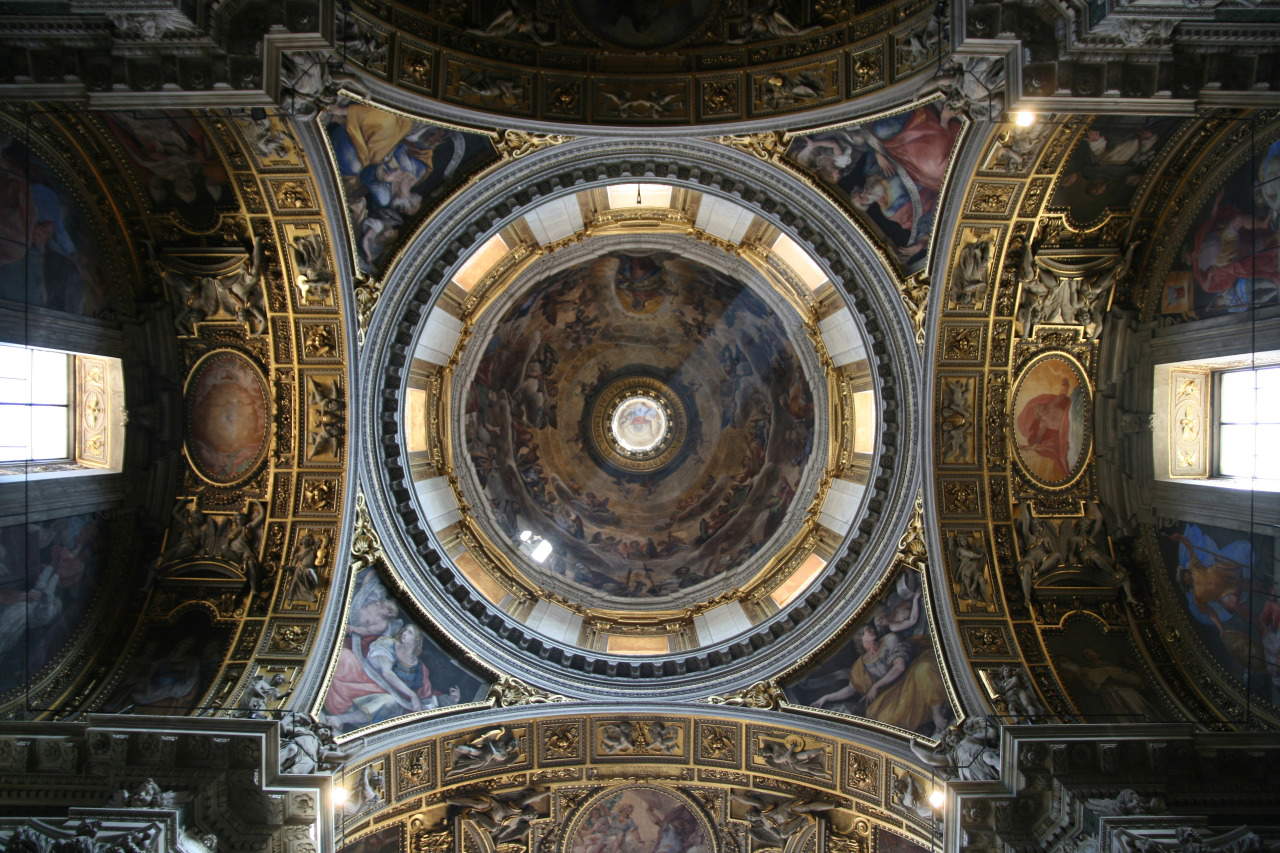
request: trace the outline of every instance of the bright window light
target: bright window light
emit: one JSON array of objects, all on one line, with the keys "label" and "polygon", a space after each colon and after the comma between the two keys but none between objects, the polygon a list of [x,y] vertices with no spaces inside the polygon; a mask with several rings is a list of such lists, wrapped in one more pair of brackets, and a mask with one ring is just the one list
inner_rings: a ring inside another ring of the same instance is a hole
[{"label": "bright window light", "polygon": [[815,290],[828,280],[826,274],[822,269],[804,249],[794,240],[785,234],[780,234],[771,248],[774,254],[787,265],[802,282],[811,290]]},{"label": "bright window light", "polygon": [[1280,365],[1262,368],[1226,371],[1219,375],[1218,472],[1221,476],[1249,479],[1280,480]]},{"label": "bright window light", "polygon": [[545,540],[543,540],[533,547],[530,555],[533,560],[541,565],[550,555],[553,549],[551,543]]},{"label": "bright window light", "polygon": [[70,357],[65,353],[11,345],[0,345],[0,462],[65,459],[70,453],[69,393]]},{"label": "bright window light", "polygon": [[941,809],[945,802],[945,795],[943,791],[935,788],[928,794],[928,801],[931,807],[936,810]]},{"label": "bright window light", "polygon": [[644,207],[669,208],[671,204],[672,189],[671,185],[644,183],[613,184],[607,187],[609,205],[611,209]]},{"label": "bright window light", "polygon": [[1019,127],[1029,127],[1035,122],[1036,116],[1034,112],[1027,110],[1020,110],[1015,112],[1014,116],[1015,124]]}]

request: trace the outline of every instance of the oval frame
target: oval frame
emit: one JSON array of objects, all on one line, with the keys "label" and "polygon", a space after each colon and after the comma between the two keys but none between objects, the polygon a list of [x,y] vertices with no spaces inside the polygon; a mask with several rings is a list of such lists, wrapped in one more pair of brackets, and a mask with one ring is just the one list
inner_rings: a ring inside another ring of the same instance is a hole
[{"label": "oval frame", "polygon": [[688,810],[694,817],[705,834],[711,849],[715,853],[720,853],[721,848],[711,820],[693,800],[682,792],[662,785],[652,784],[623,784],[608,787],[598,792],[580,805],[570,816],[556,853],[572,853],[572,844],[590,812],[606,798],[633,790],[650,790],[674,800]]},{"label": "oval frame", "polygon": [[230,479],[219,479],[200,462],[187,439],[183,439],[183,451],[197,476],[216,486],[224,487],[239,484],[252,477],[260,468],[270,449],[272,437],[272,405],[268,380],[259,366],[243,352],[230,348],[218,348],[205,353],[192,365],[183,384],[183,423],[190,423],[192,412],[190,393],[194,384],[215,359],[230,357],[246,364],[258,381],[265,413],[262,436],[253,461],[242,469],[242,473]]},{"label": "oval frame", "polygon": [[[1010,456],[1015,459],[1019,469],[1036,485],[1048,490],[1059,490],[1067,488],[1077,482],[1087,469],[1093,454],[1093,390],[1083,365],[1072,354],[1059,350],[1051,350],[1037,355],[1028,362],[1019,373],[1011,391],[1008,405]],[[1018,444],[1018,430],[1017,419],[1020,395],[1029,376],[1047,361],[1059,361],[1065,364],[1079,382],[1078,387],[1085,389],[1085,404],[1082,426],[1082,443],[1077,459],[1065,478],[1058,481],[1050,481],[1033,472],[1023,456]]]}]

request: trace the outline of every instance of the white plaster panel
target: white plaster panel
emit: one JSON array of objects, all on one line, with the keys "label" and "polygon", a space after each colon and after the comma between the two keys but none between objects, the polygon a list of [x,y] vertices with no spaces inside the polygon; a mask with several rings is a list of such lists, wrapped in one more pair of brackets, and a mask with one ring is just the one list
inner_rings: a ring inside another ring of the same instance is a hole
[{"label": "white plaster panel", "polygon": [[819,522],[834,532],[843,535],[851,526],[865,491],[865,485],[837,478],[832,483],[819,513]]},{"label": "white plaster panel", "polygon": [[576,643],[580,632],[582,616],[548,600],[539,600],[526,621],[527,626],[550,638],[561,642]]},{"label": "white plaster panel", "polygon": [[571,235],[582,229],[584,225],[576,196],[570,195],[549,202],[538,207],[526,214],[525,221],[540,244],[546,245]]},{"label": "white plaster panel", "polygon": [[442,529],[460,520],[461,516],[455,496],[446,477],[440,476],[419,481],[414,484],[422,510],[430,526],[436,530]]},{"label": "white plaster panel", "polygon": [[441,308],[435,308],[428,316],[427,322],[417,342],[414,354],[415,358],[441,365],[447,364],[461,334],[462,322]]},{"label": "white plaster panel", "polygon": [[704,645],[722,641],[749,629],[753,625],[739,602],[733,601],[694,616],[694,623],[699,642]]},{"label": "white plaster panel", "polygon": [[866,358],[865,348],[861,335],[852,315],[847,308],[842,308],[835,313],[822,320],[819,325],[824,344],[835,366],[839,367]]},{"label": "white plaster panel", "polygon": [[720,198],[703,194],[695,223],[696,227],[707,233],[730,242],[739,243],[753,220],[754,214],[741,206]]}]

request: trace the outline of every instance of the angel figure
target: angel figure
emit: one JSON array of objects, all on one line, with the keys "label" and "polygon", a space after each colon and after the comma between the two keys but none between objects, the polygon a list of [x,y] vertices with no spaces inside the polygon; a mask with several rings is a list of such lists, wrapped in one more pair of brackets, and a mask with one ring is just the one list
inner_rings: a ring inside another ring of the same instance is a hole
[{"label": "angel figure", "polygon": [[989,240],[978,240],[964,246],[958,254],[952,285],[953,301],[960,307],[972,307],[980,305],[985,297],[988,284],[988,274],[992,245]]},{"label": "angel figure", "polygon": [[320,585],[320,576],[318,571],[324,563],[327,549],[327,542],[324,536],[317,536],[308,530],[296,541],[292,563],[295,574],[295,589],[302,586],[308,595],[314,596],[314,590]]},{"label": "angel figure", "polygon": [[468,33],[479,36],[503,38],[513,36],[526,36],[539,46],[546,47],[555,45],[554,30],[551,24],[538,18],[536,3],[531,0],[508,0],[505,9],[499,13],[487,27],[468,29]]},{"label": "angel figure", "polygon": [[509,764],[518,757],[520,750],[520,739],[505,728],[497,728],[485,732],[471,741],[454,745],[452,771],[456,773],[476,771]]},{"label": "angel figure", "polygon": [[769,766],[780,770],[811,775],[820,775],[826,773],[826,750],[822,747],[803,749],[803,740],[793,736],[784,741],[776,740],[765,740],[761,743],[759,755]]},{"label": "angel figure", "polygon": [[1034,600],[1034,586],[1037,580],[1060,566],[1065,560],[1070,548],[1061,528],[1048,519],[1032,518],[1029,505],[1023,502],[1015,517],[1022,556],[1017,565],[1024,598],[1029,608]]},{"label": "angel figure", "polygon": [[260,502],[250,501],[245,511],[238,513],[223,531],[223,541],[221,551],[225,559],[238,563],[244,573],[252,595],[256,595],[260,588],[264,567],[258,556],[258,549],[262,527],[267,513]]},{"label": "angel figure", "polygon": [[464,809],[463,816],[487,831],[496,845],[514,840],[526,831],[529,822],[541,816],[538,804],[543,803],[550,795],[548,790],[538,791],[525,789],[498,797],[483,793],[468,795],[455,795],[447,800],[448,804]]},{"label": "angel figure", "polygon": [[993,781],[1000,776],[999,729],[988,718],[971,718],[961,723],[955,723],[947,728],[936,746],[927,747],[914,740],[910,744],[912,750],[921,761],[943,773],[948,779],[955,778],[964,781]]},{"label": "angel figure", "polygon": [[834,803],[815,800],[806,800],[799,798],[776,798],[752,792],[733,790],[732,799],[747,806],[746,818],[750,824],[753,837],[767,845],[784,846],[788,838],[816,819],[816,815],[834,809]]},{"label": "angel figure", "polygon": [[264,294],[261,286],[262,264],[262,242],[254,239],[251,257],[246,261],[242,261],[234,273],[215,279],[221,308],[246,324],[251,334],[258,335],[265,333],[267,326]]},{"label": "angel figure", "polygon": [[304,303],[323,300],[327,298],[329,286],[333,283],[333,274],[326,255],[323,235],[319,233],[308,233],[295,236],[291,243],[291,247],[296,275],[296,282]]},{"label": "angel figure", "polygon": [[789,20],[782,10],[779,0],[756,0],[748,4],[746,29],[738,37],[724,40],[728,44],[741,44],[756,40],[801,37],[822,29],[819,25],[800,27]]},{"label": "angel figure", "polygon": [[308,377],[308,403],[310,412],[311,428],[308,438],[312,455],[337,454],[339,450],[339,442],[343,433],[343,404],[339,380],[335,379],[329,382],[320,381],[312,377]]}]

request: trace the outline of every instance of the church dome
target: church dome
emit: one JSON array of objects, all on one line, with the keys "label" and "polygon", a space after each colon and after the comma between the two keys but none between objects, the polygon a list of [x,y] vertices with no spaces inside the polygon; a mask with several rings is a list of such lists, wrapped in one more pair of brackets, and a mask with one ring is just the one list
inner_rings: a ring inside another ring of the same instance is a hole
[{"label": "church dome", "polygon": [[[886,383],[905,336],[879,355],[865,316],[881,313],[883,266],[863,239],[843,243],[863,253],[856,271],[822,238],[803,243],[754,202],[668,176],[637,182],[607,178],[528,201],[494,221],[448,264],[427,262],[447,245],[441,229],[410,246],[389,272],[387,287],[408,297],[428,279],[436,281],[424,319],[410,320],[422,295],[409,299],[397,334],[408,368],[389,376],[384,397],[400,399],[394,427],[402,444],[387,447],[389,481],[396,504],[413,547],[400,574],[410,593],[461,611],[447,629],[465,643],[493,643],[492,654],[522,654],[521,676],[568,693],[615,680],[682,683],[707,670],[730,672],[760,654],[776,655],[803,636],[816,644],[840,624],[815,614],[848,608],[894,550],[897,539],[880,528],[887,480],[904,476],[896,451],[899,419],[881,415]],[[906,490],[892,501],[895,514],[910,510]],[[791,180],[790,193],[803,198],[812,191]]]}]

